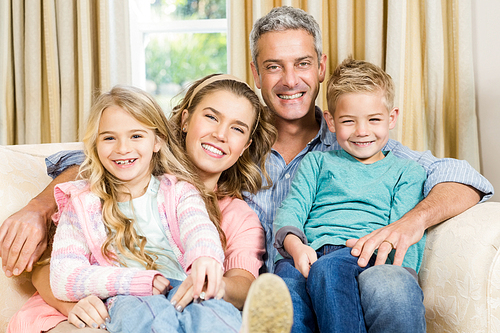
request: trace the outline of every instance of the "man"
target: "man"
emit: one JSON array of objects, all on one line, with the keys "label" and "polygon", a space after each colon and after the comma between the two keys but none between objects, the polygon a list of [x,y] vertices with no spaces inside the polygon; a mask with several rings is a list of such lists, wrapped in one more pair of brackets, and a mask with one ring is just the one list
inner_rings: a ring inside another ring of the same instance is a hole
[{"label": "man", "polygon": [[[329,132],[320,110],[314,106],[321,82],[325,79],[326,55],[322,54],[320,28],[313,18],[302,10],[289,7],[278,7],[257,21],[251,34],[252,70],[256,83],[269,109],[275,116],[275,122],[279,135],[267,165],[274,187],[248,199],[248,203],[257,212],[266,232],[268,254],[265,265],[271,271],[276,251],[273,246],[272,224],[277,208],[286,196],[296,170],[301,160],[308,151],[339,149],[335,136]],[[420,324],[424,321],[421,296],[401,298],[398,291],[405,290],[407,295],[411,295],[416,280],[400,267],[408,247],[419,241],[426,229],[464,211],[481,200],[485,200],[493,195],[493,188],[486,179],[472,169],[466,162],[448,159],[438,160],[428,153],[417,153],[391,140],[386,149],[393,150],[396,156],[415,159],[427,169],[428,177],[425,187],[426,198],[401,219],[358,240],[351,240],[347,245],[353,247],[352,254],[359,257],[359,266],[365,266],[375,249],[379,250],[376,264],[383,264],[393,245],[396,250],[394,265],[381,265],[368,269],[359,276],[361,299],[367,325],[371,332],[406,331],[411,322],[409,317]],[[57,183],[75,179],[78,167],[72,167],[61,174],[41,193],[24,208],[7,219],[0,229],[0,239],[2,254],[2,267],[7,276],[18,275],[25,269],[30,271],[33,264],[45,250],[47,223],[51,223],[49,218],[55,209],[52,189]],[[53,162],[53,169],[49,168],[49,173],[56,172],[58,167],[81,163],[81,157],[63,156]],[[396,306],[402,311],[393,311]],[[413,308],[415,302],[417,309]]]},{"label": "man", "polygon": [[[271,270],[277,250],[273,248],[273,236],[272,225],[276,211],[287,194],[292,180],[302,158],[310,151],[340,149],[335,136],[329,132],[320,110],[314,104],[321,83],[325,79],[326,55],[322,54],[320,29],[314,18],[301,10],[288,7],[274,9],[255,23],[250,38],[252,57],[252,71],[257,87],[262,90],[263,99],[274,116],[279,135],[267,164],[267,169],[273,181],[273,187],[259,193],[247,201],[257,213],[266,232],[268,257],[265,264]],[[364,268],[375,249],[379,249],[376,264],[359,275],[358,279],[365,321],[369,332],[410,332],[409,328],[417,328],[416,331],[425,331],[425,322],[421,291],[415,278],[406,270],[400,267],[409,246],[418,242],[426,229],[460,213],[492,195],[493,189],[489,182],[471,168],[466,162],[449,159],[436,159],[429,153],[414,152],[391,139],[384,150],[392,150],[397,157],[415,159],[426,169],[428,176],[424,191],[427,197],[399,220],[358,240],[350,240],[347,245],[353,248],[351,252],[354,256],[359,256],[358,264]],[[394,246],[396,250],[394,265],[383,265]]]}]

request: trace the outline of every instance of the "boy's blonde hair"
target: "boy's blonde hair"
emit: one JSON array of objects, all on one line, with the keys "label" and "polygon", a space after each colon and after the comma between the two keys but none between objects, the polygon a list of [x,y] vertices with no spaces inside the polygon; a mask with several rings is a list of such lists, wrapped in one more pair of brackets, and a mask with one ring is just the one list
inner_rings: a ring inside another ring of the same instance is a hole
[{"label": "boy's blonde hair", "polygon": [[134,228],[135,220],[127,218],[118,207],[118,195],[123,193],[123,182],[106,170],[98,157],[97,148],[98,131],[100,120],[104,111],[111,106],[117,106],[121,108],[146,127],[154,132],[157,140],[161,141],[161,149],[152,156],[150,170],[155,177],[166,173],[174,175],[180,180],[190,182],[199,190],[204,201],[211,219],[219,231],[223,246],[225,246],[225,237],[219,226],[220,214],[216,198],[213,194],[206,193],[203,185],[195,174],[193,166],[176,139],[172,125],[167,120],[161,108],[149,94],[135,87],[116,86],[108,92],[103,93],[97,98],[90,111],[83,140],[86,159],[80,167],[79,177],[89,181],[91,191],[101,199],[102,207],[102,219],[107,231],[107,239],[100,250],[106,258],[124,263],[112,256],[111,246],[115,246],[121,254],[128,258],[139,262],[148,269],[156,269],[154,254],[144,250],[146,243],[146,238],[138,235]]},{"label": "boy's blonde hair", "polygon": [[186,149],[185,143],[186,133],[182,131],[182,110],[188,110],[188,122],[197,106],[207,95],[220,91],[228,91],[239,97],[245,97],[250,103],[255,113],[255,120],[250,129],[250,135],[251,145],[246,149],[233,166],[222,172],[217,185],[217,197],[222,198],[227,196],[243,199],[243,191],[255,194],[260,190],[263,184],[262,174],[266,178],[267,186],[271,186],[272,182],[266,171],[265,165],[266,159],[277,137],[277,131],[273,124],[272,114],[264,108],[255,92],[245,83],[234,79],[221,79],[201,86],[208,78],[214,80],[218,74],[213,74],[200,79],[193,83],[187,91],[185,96],[177,106],[173,108],[170,120],[174,126],[177,138],[180,142],[183,149]]},{"label": "boy's blonde hair", "polygon": [[394,102],[394,86],[391,77],[381,68],[369,62],[360,60],[356,60],[349,56],[337,67],[329,79],[327,85],[327,97],[328,111],[333,117],[338,100],[343,94],[350,93],[374,93],[383,92],[384,103],[388,111],[392,110]]}]

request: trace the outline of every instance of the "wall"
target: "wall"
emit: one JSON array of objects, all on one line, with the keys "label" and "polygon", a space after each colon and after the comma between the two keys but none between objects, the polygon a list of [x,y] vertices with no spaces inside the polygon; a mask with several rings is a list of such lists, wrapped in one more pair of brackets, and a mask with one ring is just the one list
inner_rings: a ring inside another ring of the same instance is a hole
[{"label": "wall", "polygon": [[473,50],[475,73],[476,103],[478,118],[481,165],[481,172],[494,186],[496,193],[491,200],[500,202],[500,145],[499,141],[500,123],[500,20],[497,15],[500,11],[500,1],[494,0],[472,0],[472,24]]}]

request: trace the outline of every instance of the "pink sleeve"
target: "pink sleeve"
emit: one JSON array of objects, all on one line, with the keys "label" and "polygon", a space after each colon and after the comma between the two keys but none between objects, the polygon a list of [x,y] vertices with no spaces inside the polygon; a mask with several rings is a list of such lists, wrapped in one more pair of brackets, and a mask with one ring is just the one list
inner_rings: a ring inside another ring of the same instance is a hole
[{"label": "pink sleeve", "polygon": [[224,270],[227,271],[234,268],[243,269],[248,271],[257,277],[259,270],[263,263],[262,257],[265,252],[265,238],[263,229],[259,220],[255,212],[243,201],[239,199],[229,198],[224,198],[219,202],[222,214],[222,221],[221,226],[226,235],[227,240],[227,244],[225,253]]},{"label": "pink sleeve", "polygon": [[[156,271],[114,266],[108,263],[91,264],[92,252],[89,245],[88,233],[83,230],[88,227],[86,216],[77,213],[71,198],[64,203],[64,208],[60,213],[59,224],[54,239],[50,265],[50,282],[53,293],[59,299],[66,301],[77,301],[89,295],[95,295],[101,298],[105,298],[116,295],[135,295],[139,296],[152,294],[152,279],[160,273]],[[102,230],[92,230],[91,234],[99,234]]]}]

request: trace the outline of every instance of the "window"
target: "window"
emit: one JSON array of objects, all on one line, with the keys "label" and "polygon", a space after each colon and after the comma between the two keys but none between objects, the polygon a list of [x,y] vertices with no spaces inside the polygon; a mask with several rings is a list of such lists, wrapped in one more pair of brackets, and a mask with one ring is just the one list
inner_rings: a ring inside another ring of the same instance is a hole
[{"label": "window", "polygon": [[132,60],[133,71],[132,76],[133,84],[146,90],[153,95],[167,113],[177,101],[172,99],[182,92],[185,86],[197,79],[209,74],[218,72],[227,74],[227,33],[228,29],[226,0],[130,0],[130,9]]}]

